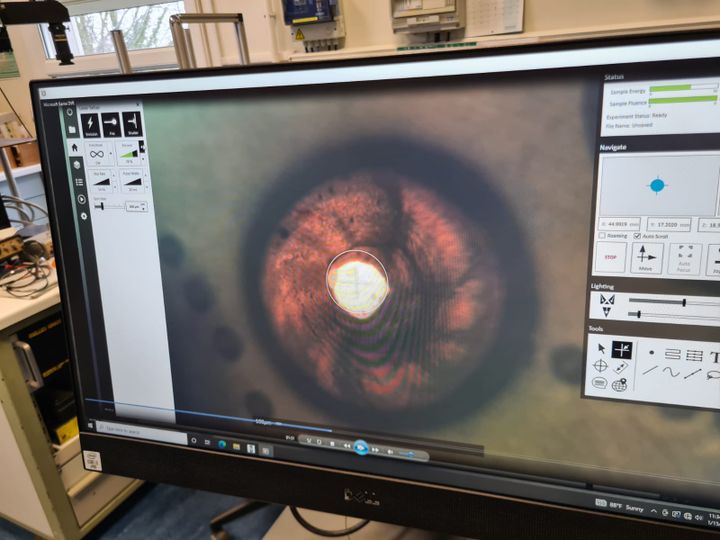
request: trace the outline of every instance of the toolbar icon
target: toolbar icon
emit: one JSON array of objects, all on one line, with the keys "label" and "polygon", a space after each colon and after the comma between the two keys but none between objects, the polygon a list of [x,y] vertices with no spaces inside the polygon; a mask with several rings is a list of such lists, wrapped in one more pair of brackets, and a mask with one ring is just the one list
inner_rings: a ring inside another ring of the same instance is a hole
[{"label": "toolbar icon", "polygon": [[122,137],[120,122],[120,115],[116,112],[111,113],[102,113],[101,115],[103,135],[107,138],[114,137]]},{"label": "toolbar icon", "polygon": [[617,359],[632,359],[633,344],[632,342],[618,341],[613,341],[612,346],[611,357]]},{"label": "toolbar icon", "polygon": [[66,134],[67,138],[75,138],[79,137],[78,130],[78,119],[74,107],[63,107],[64,122]]},{"label": "toolbar icon", "polygon": [[613,371],[617,374],[619,374],[623,372],[629,365],[627,362],[623,361],[619,365],[615,367]]},{"label": "toolbar icon", "polygon": [[631,272],[645,274],[658,274],[662,272],[662,264],[663,260],[664,244],[654,243],[633,243],[632,254]]},{"label": "toolbar icon", "polygon": [[143,135],[142,122],[139,111],[132,111],[130,112],[123,112],[122,115],[124,131],[126,137],[138,137]]},{"label": "toolbar icon", "polygon": [[602,307],[605,317],[608,317],[611,311],[612,307],[615,303],[615,295],[607,296],[600,294],[600,303]]},{"label": "toolbar icon", "polygon": [[596,361],[593,365],[596,371],[600,373],[604,372],[608,367],[608,363],[601,359]]},{"label": "toolbar icon", "polygon": [[369,449],[368,445],[365,441],[361,440],[356,440],[353,444],[353,449],[357,454],[362,456],[366,455],[369,451]]},{"label": "toolbar icon", "polygon": [[95,113],[90,114],[81,114],[81,122],[83,137],[88,138],[101,138],[99,115]]},{"label": "toolbar icon", "polygon": [[649,253],[645,246],[646,245],[642,245],[639,250],[639,252],[637,258],[642,262],[655,260],[658,257]]}]

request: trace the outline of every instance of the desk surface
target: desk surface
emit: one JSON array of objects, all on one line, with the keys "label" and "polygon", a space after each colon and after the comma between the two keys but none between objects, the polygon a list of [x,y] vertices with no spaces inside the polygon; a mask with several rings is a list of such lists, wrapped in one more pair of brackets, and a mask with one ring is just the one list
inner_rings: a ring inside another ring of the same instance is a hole
[{"label": "desk surface", "polygon": [[60,303],[60,295],[57,287],[54,287],[42,296],[31,300],[0,297],[0,331],[4,330],[44,310],[54,306]]}]

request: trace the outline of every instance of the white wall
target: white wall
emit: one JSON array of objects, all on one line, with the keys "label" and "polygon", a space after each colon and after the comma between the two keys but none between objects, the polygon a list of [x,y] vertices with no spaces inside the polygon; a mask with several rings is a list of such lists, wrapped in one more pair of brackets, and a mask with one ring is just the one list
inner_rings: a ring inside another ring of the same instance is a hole
[{"label": "white wall", "polygon": [[[525,0],[524,33],[476,39],[482,47],[602,35],[629,33],[679,27],[687,28],[720,27],[720,0],[605,0],[601,2],[586,0]],[[282,19],[281,0],[186,0],[187,8],[202,12],[244,13],[252,62],[262,62],[387,54],[408,41],[405,36],[393,34],[390,21],[390,0],[342,0],[347,29],[346,48],[338,52],[307,55],[299,51]],[[57,67],[54,61],[46,61],[40,40],[34,27],[9,27],[21,75],[20,79],[0,81],[1,86],[27,123],[31,117],[30,103],[27,88],[28,80],[72,71]],[[203,29],[193,27],[193,39],[200,65],[226,65],[238,62],[237,45],[232,25],[217,24]],[[86,64],[91,67],[115,67],[115,61],[111,54]],[[144,61],[142,54],[132,53],[134,66]]]},{"label": "white wall", "polygon": [[[29,92],[29,80],[46,77],[44,70],[45,54],[39,38],[37,44],[27,41],[27,32],[22,31],[19,27],[7,27],[20,73],[20,78],[4,79],[0,80],[0,87],[20,116],[22,121],[35,136],[35,132]],[[0,108],[4,108],[6,104],[2,103]],[[36,50],[39,44],[41,50]]]},{"label": "white wall", "polygon": [[588,29],[599,31],[621,27],[633,28],[638,27],[659,26],[693,20],[713,20],[720,23],[720,4],[715,0],[607,0],[596,2],[588,0],[526,0],[525,30],[534,33],[554,33]]},{"label": "white wall", "polygon": [[[599,35],[659,30],[668,27],[720,27],[720,3],[716,0],[605,0],[601,2],[586,0],[525,0],[524,33],[471,40],[488,46],[528,41],[551,40],[595,34]],[[292,39],[289,29],[282,23],[282,0],[207,0],[207,8],[225,12],[239,11],[245,14],[248,22],[248,36],[254,61],[287,60],[389,53],[409,41],[405,35],[393,35],[390,19],[390,0],[343,0],[343,9],[347,29],[346,48],[338,53],[319,53],[308,55],[299,52]],[[215,58],[216,62],[227,63],[235,61],[236,47],[232,29],[227,26],[219,30],[224,57]],[[276,29],[275,36],[270,35],[272,27]]]}]

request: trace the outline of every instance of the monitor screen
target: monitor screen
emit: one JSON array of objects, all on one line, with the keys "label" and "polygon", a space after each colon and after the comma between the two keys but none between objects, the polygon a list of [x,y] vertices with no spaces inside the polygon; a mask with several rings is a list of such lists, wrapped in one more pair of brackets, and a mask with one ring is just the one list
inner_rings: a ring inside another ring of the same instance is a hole
[{"label": "monitor screen", "polygon": [[[33,95],[59,254],[64,299],[78,381],[83,443],[100,437],[119,445],[130,438],[219,456],[312,467],[711,529],[720,527],[720,130],[718,38],[663,40],[477,53],[41,82],[33,83]],[[85,467],[115,472],[89,444]]]}]

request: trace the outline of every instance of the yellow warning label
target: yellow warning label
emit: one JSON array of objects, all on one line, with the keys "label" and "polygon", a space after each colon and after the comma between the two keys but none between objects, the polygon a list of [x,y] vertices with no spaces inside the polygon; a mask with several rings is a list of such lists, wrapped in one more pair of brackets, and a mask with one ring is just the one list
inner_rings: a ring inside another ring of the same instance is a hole
[{"label": "yellow warning label", "polygon": [[66,423],[60,426],[55,430],[59,440],[61,444],[66,441],[77,435],[79,431],[78,427],[77,418],[74,418]]},{"label": "yellow warning label", "polygon": [[305,39],[305,38],[304,34],[300,28],[299,27],[295,34],[295,40],[297,41],[301,41]]}]

